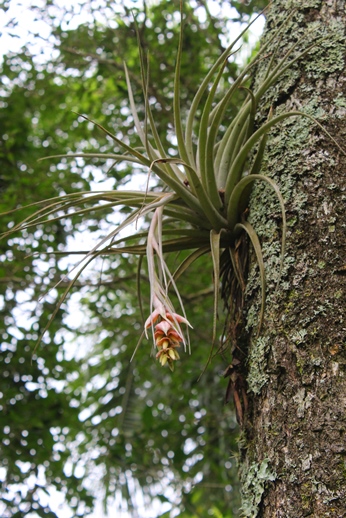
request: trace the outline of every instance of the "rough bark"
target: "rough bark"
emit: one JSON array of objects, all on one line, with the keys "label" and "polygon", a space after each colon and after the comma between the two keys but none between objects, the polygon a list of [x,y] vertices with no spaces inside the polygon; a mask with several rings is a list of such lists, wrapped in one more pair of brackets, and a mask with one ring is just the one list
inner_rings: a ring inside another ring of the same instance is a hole
[{"label": "rough bark", "polygon": [[[246,306],[247,329],[252,336],[248,353],[247,372],[249,408],[242,438],[241,477],[243,492],[243,512],[245,516],[274,518],[327,517],[340,518],[346,516],[346,197],[346,158],[321,130],[302,117],[289,120],[271,133],[263,171],[279,184],[285,199],[288,224],[288,238],[283,275],[277,293],[274,286],[277,280],[280,242],[280,210],[274,196],[262,185],[256,186],[250,208],[251,220],[262,240],[268,279],[265,325],[260,337],[254,336],[259,305],[258,271],[254,263],[249,275]],[[346,148],[346,87],[345,44],[346,12],[345,0],[274,0],[268,14],[267,30],[264,38],[268,38],[275,25],[280,24],[295,7],[295,12],[286,26],[278,51],[280,56],[301,37],[299,51],[320,35],[327,37],[287,72],[262,103],[263,118],[271,105],[277,113],[297,108],[312,115]],[[260,67],[256,74],[259,82],[262,71]]]}]

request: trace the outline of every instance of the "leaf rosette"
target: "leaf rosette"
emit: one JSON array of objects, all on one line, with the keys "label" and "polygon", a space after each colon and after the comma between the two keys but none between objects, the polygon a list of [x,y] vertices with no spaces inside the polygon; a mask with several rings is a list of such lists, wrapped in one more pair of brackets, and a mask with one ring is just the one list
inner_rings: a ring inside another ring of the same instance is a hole
[{"label": "leaf rosette", "polygon": [[[237,258],[236,250],[238,238],[244,233],[253,246],[259,268],[262,294],[258,330],[263,324],[266,292],[265,271],[260,241],[254,228],[247,219],[247,209],[253,182],[266,182],[274,191],[282,210],[281,269],[283,264],[286,236],[286,222],[284,202],[278,185],[270,178],[259,173],[268,135],[272,128],[289,117],[306,117],[319,126],[337,146],[341,149],[328,132],[310,115],[297,111],[291,111],[275,116],[270,109],[266,122],[256,126],[257,107],[261,98],[278,80],[283,73],[322,40],[316,40],[303,51],[295,55],[300,39],[279,59],[266,53],[274,40],[280,41],[280,35],[286,22],[274,32],[269,40],[220,97],[219,88],[227,61],[237,51],[236,47],[250,24],[220,56],[205,76],[193,99],[185,121],[182,120],[180,101],[180,77],[183,46],[183,10],[181,1],[181,29],[175,69],[173,101],[174,125],[178,156],[171,156],[165,150],[157,130],[149,99],[149,61],[140,53],[143,94],[145,102],[145,120],[141,123],[136,107],[128,71],[124,65],[130,105],[135,128],[141,143],[141,148],[133,147],[101,125],[85,116],[79,115],[92,123],[111,139],[122,152],[113,154],[81,153],[53,156],[55,157],[112,159],[116,165],[124,161],[135,166],[141,165],[158,179],[156,188],[139,191],[111,191],[74,193],[46,200],[43,207],[4,234],[8,234],[50,221],[63,218],[62,214],[74,209],[74,215],[86,215],[90,211],[127,207],[128,213],[124,221],[97,243],[76,268],[77,272],[66,289],[44,331],[45,332],[80,274],[95,257],[106,254],[132,254],[146,257],[151,291],[150,315],[141,338],[146,334],[146,328],[152,327],[154,345],[157,349],[156,356],[162,365],[167,365],[173,370],[174,362],[179,359],[177,348],[182,344],[189,349],[189,337],[183,333],[180,324],[189,325],[177,284],[179,278],[202,254],[211,253],[214,279],[213,345],[216,339],[216,325],[219,297],[220,274],[224,274],[222,263],[222,252],[226,250],[230,259],[229,268],[237,290],[244,290],[244,269]],[[267,60],[267,69],[261,84],[252,92],[246,85],[253,69],[260,60]],[[228,110],[239,88],[246,89],[247,96],[232,120],[227,120]],[[190,251],[172,274],[167,266],[166,254],[186,250]],[[141,230],[121,238],[120,233],[139,219],[151,216],[148,230]],[[168,290],[173,290],[179,302],[182,317],[175,311]]]}]

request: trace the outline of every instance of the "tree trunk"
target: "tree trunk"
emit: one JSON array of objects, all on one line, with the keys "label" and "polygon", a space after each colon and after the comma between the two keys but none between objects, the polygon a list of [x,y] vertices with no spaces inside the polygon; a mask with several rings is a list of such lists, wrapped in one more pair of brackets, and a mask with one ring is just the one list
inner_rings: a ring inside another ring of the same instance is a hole
[{"label": "tree trunk", "polygon": [[[261,237],[267,273],[267,301],[264,326],[260,335],[256,338],[256,321],[259,309],[258,269],[253,261],[248,280],[246,306],[247,329],[251,336],[247,359],[247,385],[249,406],[243,431],[240,469],[243,492],[243,516],[274,518],[327,517],[340,518],[346,516],[346,296],[346,158],[320,128],[302,117],[294,117],[271,132],[262,172],[271,177],[278,183],[285,199],[288,231],[284,268],[277,292],[275,288],[278,277],[280,240],[280,210],[275,198],[267,187],[258,184],[253,193],[250,210],[250,220]],[[268,12],[267,27],[264,40],[269,38],[274,28],[286,19],[281,42],[275,41],[273,49],[281,56],[301,37],[296,51],[302,51],[317,37],[325,37],[310,52],[289,69],[262,102],[263,118],[267,116],[269,107],[273,106],[275,114],[291,110],[303,111],[315,117],[346,150],[346,87],[345,46],[346,9],[344,0],[274,0]],[[256,73],[256,81],[261,80],[261,65]],[[287,21],[289,12],[293,16]]]}]

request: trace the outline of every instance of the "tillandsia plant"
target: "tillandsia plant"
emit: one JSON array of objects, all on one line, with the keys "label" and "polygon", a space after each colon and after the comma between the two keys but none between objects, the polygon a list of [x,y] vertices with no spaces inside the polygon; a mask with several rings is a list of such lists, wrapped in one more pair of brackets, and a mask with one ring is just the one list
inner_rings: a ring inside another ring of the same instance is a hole
[{"label": "tillandsia plant", "polygon": [[[266,54],[274,39],[279,44],[282,27],[278,29],[223,94],[220,100],[219,86],[228,60],[238,50],[237,45],[247,28],[239,36],[220,56],[204,78],[194,97],[183,124],[180,103],[180,73],[183,48],[183,3],[181,2],[181,27],[175,70],[173,104],[174,122],[178,156],[171,157],[165,150],[157,130],[148,95],[149,63],[140,51],[143,92],[145,103],[145,120],[140,122],[126,65],[124,67],[131,109],[135,127],[141,142],[141,148],[133,147],[96,122],[83,115],[80,116],[92,123],[113,140],[122,152],[111,154],[89,154],[79,153],[59,156],[107,159],[143,166],[159,179],[155,189],[146,188],[142,191],[83,192],[66,195],[44,201],[45,205],[5,234],[62,218],[61,214],[74,209],[74,215],[87,215],[92,203],[92,211],[123,206],[131,209],[125,220],[88,252],[65,291],[44,331],[48,329],[50,323],[80,274],[95,257],[109,253],[126,253],[146,257],[151,291],[149,315],[145,322],[141,339],[151,330],[156,355],[161,365],[168,365],[172,371],[179,356],[177,349],[182,345],[190,351],[188,331],[189,323],[178,288],[179,277],[202,255],[211,252],[214,281],[213,346],[216,339],[216,326],[219,295],[220,275],[227,275],[229,285],[240,292],[245,290],[244,259],[238,252],[239,239],[245,235],[253,245],[259,268],[262,292],[258,331],[263,324],[266,292],[265,271],[260,242],[255,230],[247,219],[247,208],[252,185],[255,181],[265,182],[275,191],[282,212],[281,267],[285,248],[286,225],[284,201],[278,185],[271,179],[259,173],[269,130],[285,119],[292,117],[306,117],[316,124],[340,147],[317,121],[306,113],[291,111],[276,116],[270,109],[266,122],[256,127],[257,106],[261,98],[283,73],[322,40],[318,38],[302,52],[295,52],[302,40],[298,40],[279,61],[275,54]],[[250,74],[259,60],[267,62],[266,73],[260,85],[252,91],[246,87]],[[247,96],[231,122],[226,117],[238,88],[243,88]],[[148,231],[141,229],[126,237],[120,236],[121,230],[152,214]],[[166,260],[167,253],[190,250],[174,273],[169,270]],[[179,312],[174,309],[169,290],[173,291],[179,302]]]}]

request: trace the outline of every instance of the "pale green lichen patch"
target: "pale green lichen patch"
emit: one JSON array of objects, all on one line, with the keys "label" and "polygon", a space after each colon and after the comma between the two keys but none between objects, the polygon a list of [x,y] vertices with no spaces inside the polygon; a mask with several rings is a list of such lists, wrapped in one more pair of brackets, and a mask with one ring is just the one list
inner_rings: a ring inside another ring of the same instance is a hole
[{"label": "pale green lichen patch", "polygon": [[277,476],[275,472],[270,469],[268,459],[264,459],[261,464],[253,463],[248,467],[244,466],[241,471],[242,487],[242,508],[241,506],[242,516],[252,518],[258,515],[258,509],[267,484],[276,480]]},{"label": "pale green lichen patch", "polygon": [[306,329],[302,329],[300,330],[294,331],[291,336],[292,343],[293,342],[295,345],[299,345],[305,343],[307,334],[307,330]]},{"label": "pale green lichen patch", "polygon": [[318,8],[322,5],[322,0],[290,0],[292,1],[288,1],[287,9],[288,8],[296,8],[298,7],[302,9],[314,8]]},{"label": "pale green lichen patch", "polygon": [[267,382],[269,378],[269,376],[266,371],[267,363],[267,356],[270,346],[268,338],[264,337],[259,337],[258,339],[253,341],[252,347],[249,356],[249,364],[250,368],[247,379],[248,386],[248,390],[256,394],[260,394],[263,387]]},{"label": "pale green lichen patch", "polygon": [[326,38],[316,46],[311,53],[311,59],[306,64],[306,69],[310,77],[318,79],[324,74],[328,75],[339,70],[343,70],[344,66],[345,40],[344,32],[345,28],[343,22],[335,19],[327,26],[320,21],[310,24],[309,29],[314,35],[318,34]]},{"label": "pale green lichen patch", "polygon": [[336,98],[335,97],[334,104],[337,106],[341,108],[346,108],[346,99],[340,92]]},{"label": "pale green lichen patch", "polygon": [[311,392],[306,392],[305,388],[300,388],[293,398],[293,400],[297,405],[297,414],[298,418],[303,418],[305,414],[305,413],[312,405],[312,401],[314,400],[314,396]]}]

